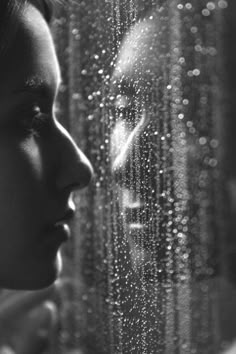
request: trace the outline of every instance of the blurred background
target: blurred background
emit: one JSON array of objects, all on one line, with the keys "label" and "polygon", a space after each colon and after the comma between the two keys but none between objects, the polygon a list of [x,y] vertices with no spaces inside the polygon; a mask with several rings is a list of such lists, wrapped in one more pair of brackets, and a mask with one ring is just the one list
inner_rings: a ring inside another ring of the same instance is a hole
[{"label": "blurred background", "polygon": [[52,28],[62,70],[63,83],[60,89],[57,106],[57,116],[91,160],[95,171],[94,183],[87,189],[74,195],[78,208],[73,228],[73,240],[63,248],[64,269],[61,277],[53,287],[37,293],[2,291],[0,317],[2,354],[20,353],[75,354],[197,354],[236,353],[234,342],[236,338],[236,183],[235,136],[236,132],[235,113],[236,64],[235,36],[236,12],[233,0],[88,0],[69,0],[67,5],[59,7]]}]

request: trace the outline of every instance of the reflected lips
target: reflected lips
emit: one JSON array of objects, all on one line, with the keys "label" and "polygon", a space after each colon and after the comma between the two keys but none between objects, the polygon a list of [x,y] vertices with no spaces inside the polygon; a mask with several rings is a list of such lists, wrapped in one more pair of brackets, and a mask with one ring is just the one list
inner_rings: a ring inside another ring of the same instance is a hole
[{"label": "reflected lips", "polygon": [[141,237],[143,238],[145,235],[146,225],[147,221],[146,216],[146,212],[144,207],[135,207],[131,208],[125,208],[124,218],[126,230],[127,233],[128,231],[128,236],[131,237],[137,244],[137,239]]},{"label": "reflected lips", "polygon": [[147,223],[149,220],[149,214],[148,209],[143,200],[133,192],[127,189],[121,189],[121,200],[120,198],[121,205],[121,209],[126,230],[128,231],[130,236],[136,237],[137,234],[143,233],[146,228]]}]

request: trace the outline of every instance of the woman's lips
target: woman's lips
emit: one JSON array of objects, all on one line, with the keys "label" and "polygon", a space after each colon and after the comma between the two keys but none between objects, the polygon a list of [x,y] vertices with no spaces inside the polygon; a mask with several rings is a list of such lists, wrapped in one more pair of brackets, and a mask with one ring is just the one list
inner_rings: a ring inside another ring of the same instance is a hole
[{"label": "woman's lips", "polygon": [[55,224],[49,227],[45,230],[41,236],[41,239],[39,243],[36,251],[37,255],[46,259],[54,259],[58,252],[61,245],[69,239],[70,235],[70,228],[68,224],[66,223],[62,223],[58,224]]},{"label": "woman's lips", "polygon": [[75,211],[74,209],[69,209],[65,212],[64,212],[62,217],[55,219],[58,220],[49,224],[48,224],[44,230],[44,234],[43,247],[45,247],[51,245],[55,245],[55,247],[61,246],[60,245],[60,244],[66,241],[70,238],[71,232],[69,224],[70,222],[73,218]]},{"label": "woman's lips", "polygon": [[56,217],[53,219],[56,220],[49,223],[48,223],[45,229],[45,231],[51,233],[51,232],[55,232],[56,230],[65,229],[66,232],[69,227],[68,224],[73,219],[75,212],[75,208],[68,208],[65,212],[59,214],[63,215],[62,216]]},{"label": "woman's lips", "polygon": [[43,245],[46,246],[52,245],[59,246],[64,242],[66,242],[70,237],[71,231],[69,225],[66,223],[56,223],[56,224],[47,229],[46,233],[45,231],[45,236],[44,240]]},{"label": "woman's lips", "polygon": [[63,234],[67,237],[65,238],[69,238],[70,234],[70,228],[67,222],[61,221],[63,222],[58,222],[51,226],[47,229],[46,233],[50,235],[51,234],[56,234],[60,235]]}]

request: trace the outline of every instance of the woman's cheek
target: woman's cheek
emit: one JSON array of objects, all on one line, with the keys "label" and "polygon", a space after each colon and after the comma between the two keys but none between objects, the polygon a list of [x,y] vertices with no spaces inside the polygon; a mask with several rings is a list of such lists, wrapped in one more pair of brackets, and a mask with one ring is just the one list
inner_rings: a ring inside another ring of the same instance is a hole
[{"label": "woman's cheek", "polygon": [[42,150],[39,144],[33,136],[26,141],[22,143],[21,149],[22,155],[22,159],[28,164],[30,169],[35,176],[35,177],[40,178],[38,177],[43,177],[44,171],[43,172],[44,167],[42,155]]}]

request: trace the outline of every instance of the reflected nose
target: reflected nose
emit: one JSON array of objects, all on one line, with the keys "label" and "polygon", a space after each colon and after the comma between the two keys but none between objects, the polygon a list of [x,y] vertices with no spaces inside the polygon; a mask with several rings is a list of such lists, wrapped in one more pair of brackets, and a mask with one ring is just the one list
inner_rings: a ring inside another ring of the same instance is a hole
[{"label": "reflected nose", "polygon": [[92,178],[93,174],[93,169],[90,162],[83,152],[80,150],[68,132],[58,123],[59,135],[57,145],[58,145],[57,154],[58,154],[57,158],[60,162],[59,163],[56,183],[58,189],[71,189],[69,190],[81,189],[87,186],[90,182]]},{"label": "reflected nose", "polygon": [[[113,175],[118,183],[127,186],[129,186],[132,180],[130,179],[143,180],[145,174],[147,169],[147,164],[149,152],[147,141],[146,129],[148,122],[143,118],[131,132],[130,131],[126,134],[124,134],[124,131],[115,131],[116,128],[114,130],[112,140],[115,136],[115,138],[112,144],[119,145],[116,149],[118,153],[113,156],[112,167],[112,171]],[[122,138],[124,140],[125,135],[125,141],[122,142]],[[119,130],[119,125],[117,127]]]},{"label": "reflected nose", "polygon": [[[114,157],[112,165],[112,172],[117,181],[119,181],[125,176],[129,176],[130,174],[130,169],[132,164],[135,160],[135,147],[138,146],[135,142],[135,140],[137,144],[137,135],[135,131],[131,132],[126,141],[122,144],[116,149],[120,152]],[[121,139],[120,142],[122,141]]]}]

